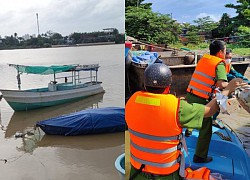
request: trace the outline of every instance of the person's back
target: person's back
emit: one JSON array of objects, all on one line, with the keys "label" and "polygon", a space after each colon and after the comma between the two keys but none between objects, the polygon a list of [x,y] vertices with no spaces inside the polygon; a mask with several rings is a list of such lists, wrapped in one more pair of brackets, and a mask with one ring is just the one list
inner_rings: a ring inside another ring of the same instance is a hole
[{"label": "person's back", "polygon": [[[162,94],[170,84],[172,75],[170,69],[166,66],[158,64],[156,65],[152,65],[145,70],[145,85],[148,92],[139,91],[133,94],[126,104],[125,118],[129,129],[131,142],[130,146],[131,156],[130,161],[132,166],[131,168],[132,180],[134,176],[147,176],[149,177],[155,175],[158,177],[166,177],[170,179],[180,179],[179,173],[181,153],[180,138],[178,138],[182,132],[177,122],[177,112],[179,101],[175,96],[170,94],[168,95]],[[167,106],[169,102],[173,106]],[[140,175],[135,175],[139,172]],[[158,77],[160,73],[162,76]],[[174,127],[170,129],[169,127]]]}]

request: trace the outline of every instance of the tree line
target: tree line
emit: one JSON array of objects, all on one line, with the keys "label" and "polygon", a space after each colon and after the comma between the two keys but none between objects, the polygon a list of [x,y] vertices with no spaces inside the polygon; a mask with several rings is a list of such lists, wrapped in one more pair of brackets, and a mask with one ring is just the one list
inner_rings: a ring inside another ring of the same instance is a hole
[{"label": "tree line", "polygon": [[73,45],[85,43],[111,42],[114,42],[118,44],[120,43],[124,43],[124,35],[120,33],[119,32],[116,28],[110,28],[105,31],[87,32],[83,33],[75,32],[67,36],[63,36],[59,33],[50,31],[48,31],[45,33],[40,34],[36,37],[34,36],[24,37],[18,37],[17,33],[12,34],[14,35],[6,36],[2,39],[0,35],[0,49],[4,49],[33,48],[46,48],[51,47],[54,45]]},{"label": "tree line", "polygon": [[205,41],[213,39],[221,39],[226,41],[229,43],[238,43],[242,46],[246,47],[250,47],[250,0],[237,0],[237,5],[231,4],[225,4],[225,8],[231,8],[236,9],[236,17],[230,17],[227,13],[223,13],[223,14],[219,22],[214,22],[210,16],[196,19],[198,20],[193,20],[193,23],[180,23],[173,19],[171,14],[164,14],[153,12],[151,7],[153,3],[144,3],[143,4],[144,0],[125,0],[125,24],[126,34],[142,41],[145,41],[149,43],[162,44],[174,44],[180,42],[184,44],[192,43],[194,44],[198,44]]}]

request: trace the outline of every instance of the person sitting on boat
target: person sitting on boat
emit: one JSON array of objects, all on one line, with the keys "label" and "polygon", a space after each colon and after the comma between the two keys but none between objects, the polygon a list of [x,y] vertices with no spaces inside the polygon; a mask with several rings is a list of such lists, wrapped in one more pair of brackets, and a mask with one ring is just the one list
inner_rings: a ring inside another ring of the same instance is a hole
[{"label": "person sitting on boat", "polygon": [[[184,100],[181,100],[170,93],[170,87],[172,80],[172,75],[171,71],[167,65],[160,63],[155,63],[147,67],[144,73],[144,82],[146,91],[138,91],[133,94],[127,102],[125,109],[125,119],[128,126],[130,137],[130,161],[131,165],[130,180],[135,179],[161,179],[178,180],[183,178],[181,177],[197,179],[209,179],[208,169],[204,168],[193,172],[188,169],[185,172],[185,161],[183,149],[187,149],[184,137],[182,134],[182,128],[185,127],[200,129],[202,125],[203,117],[210,117],[219,109],[216,98],[215,98],[206,105],[196,103],[190,104]],[[236,87],[240,85],[241,79],[236,78],[230,82],[226,89],[222,91],[223,97],[225,97],[235,90]],[[202,177],[207,176],[207,178]]]},{"label": "person sitting on boat", "polygon": [[[216,88],[223,89],[228,85],[227,77],[227,73],[226,69],[229,70],[229,66],[226,66],[225,59],[226,50],[226,46],[225,42],[218,40],[214,40],[209,47],[210,51],[210,55],[206,54],[200,59],[196,67],[189,84],[187,90],[186,100],[190,103],[194,103],[207,104],[213,97]],[[196,150],[193,158],[193,162],[198,163],[205,163],[209,162],[213,160],[213,158],[208,156],[208,150],[212,135],[212,116],[210,117],[206,117],[203,121],[202,127],[199,132],[199,135],[196,147]]]},{"label": "person sitting on boat", "polygon": [[240,78],[244,80],[244,81],[250,85],[250,80],[248,79],[240,73],[235,70],[231,64],[232,56],[232,50],[230,49],[226,49],[225,61],[227,65],[228,63],[230,67],[230,70],[228,74],[227,73],[227,77],[228,81],[230,81],[234,78]]}]

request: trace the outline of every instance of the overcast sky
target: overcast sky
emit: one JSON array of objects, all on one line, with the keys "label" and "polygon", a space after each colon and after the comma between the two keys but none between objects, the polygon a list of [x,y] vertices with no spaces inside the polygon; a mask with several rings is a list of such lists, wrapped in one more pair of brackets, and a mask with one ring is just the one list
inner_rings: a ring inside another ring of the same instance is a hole
[{"label": "overcast sky", "polygon": [[38,33],[36,12],[38,15],[40,31],[40,34],[45,33],[50,30],[62,34],[63,36],[68,35],[74,32],[87,32],[100,31],[106,28],[112,27],[117,28],[120,32],[124,32],[124,8],[125,4],[124,0],[0,0],[0,37],[14,35],[15,32],[19,37],[28,34],[33,35]]},{"label": "overcast sky", "polygon": [[222,16],[223,13],[228,13],[232,17],[236,16],[235,9],[227,8],[226,9],[225,4],[231,3],[235,5],[237,0],[146,0],[143,2],[151,2],[153,3],[152,8],[154,12],[158,12],[164,14],[171,14],[172,12],[172,17],[181,23],[186,22],[193,23],[193,20],[196,20],[203,17],[209,16],[215,21],[219,21]]}]

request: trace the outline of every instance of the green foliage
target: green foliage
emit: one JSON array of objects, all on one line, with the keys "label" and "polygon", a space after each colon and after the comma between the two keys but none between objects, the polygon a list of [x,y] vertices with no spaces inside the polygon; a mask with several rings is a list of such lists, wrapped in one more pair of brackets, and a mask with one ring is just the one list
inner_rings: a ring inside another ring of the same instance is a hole
[{"label": "green foliage", "polygon": [[208,43],[204,43],[194,44],[190,43],[184,46],[182,43],[176,43],[178,44],[174,44],[173,47],[178,48],[176,49],[187,48],[191,50],[203,50],[208,49],[209,45]]},{"label": "green foliage", "polygon": [[177,42],[180,31],[181,33],[180,27],[177,23],[170,18],[170,15],[164,15],[159,13],[155,13],[150,9],[146,9],[142,6],[136,7],[130,6],[126,8],[125,19],[125,24],[126,34],[140,40],[143,40],[150,43],[167,44],[171,43],[172,42]]},{"label": "green foliage", "polygon": [[188,43],[194,44],[198,44],[201,43],[201,39],[199,35],[196,35],[198,34],[194,31],[190,31],[189,33],[188,31],[188,36],[187,37]]},{"label": "green foliage", "polygon": [[233,48],[233,53],[238,55],[245,56],[250,56],[250,48],[235,48],[234,50]]},{"label": "green foliage", "polygon": [[198,18],[198,19],[193,21],[195,24],[196,22],[199,32],[209,32],[214,29],[218,26],[218,23],[214,22],[210,16],[205,16],[207,17]]},{"label": "green foliage", "polygon": [[250,27],[242,26],[241,25],[238,29],[238,31],[236,33],[237,36],[239,36],[238,41],[240,45],[241,46],[246,47],[250,47]]},{"label": "green foliage", "polygon": [[135,7],[140,5],[144,0],[125,0],[125,7],[132,6],[134,6]]},{"label": "green foliage", "polygon": [[83,43],[107,42],[124,43],[124,36],[123,34],[119,34],[119,31],[115,28],[112,28],[108,29],[104,29],[108,31],[102,31],[86,33],[73,33],[69,36],[64,37],[59,33],[48,31],[47,32],[42,34],[37,37],[30,37],[30,39],[24,40],[24,38],[20,37],[17,36],[17,33],[14,33],[14,37],[13,35],[9,36],[7,36],[3,39],[1,39],[0,45],[0,49],[6,49],[27,48],[43,48],[50,47],[53,45],[69,45]]},{"label": "green foliage", "polygon": [[133,6],[134,7],[140,7],[146,9],[151,9],[152,3],[143,3],[143,4],[141,3],[145,0],[125,0],[125,8],[127,11],[127,7]]},{"label": "green foliage", "polygon": [[232,4],[226,4],[225,7],[232,8],[236,10],[236,12],[238,15],[232,19],[234,22],[234,26],[239,27],[241,25],[245,26],[249,26],[250,22],[250,1],[248,0],[237,0],[237,4],[236,5]]},{"label": "green foliage", "polygon": [[228,36],[232,35],[234,29],[232,28],[234,27],[232,21],[230,17],[227,13],[223,13],[223,14],[219,22],[219,25],[217,29],[218,33],[216,37],[215,35],[216,38],[221,37],[230,37]]}]

